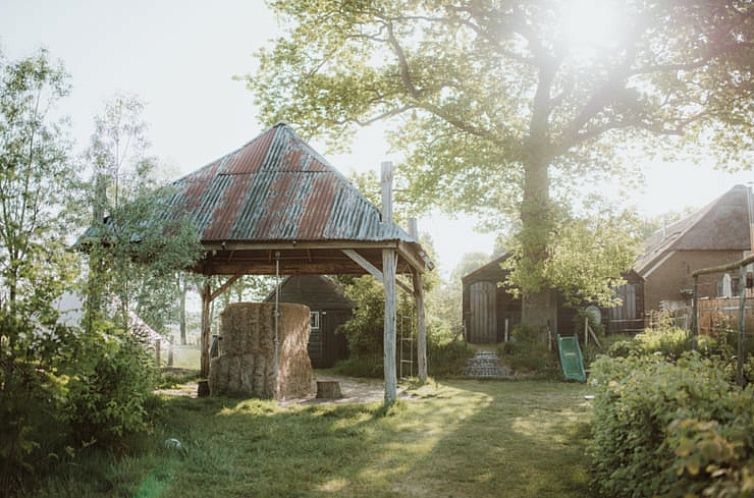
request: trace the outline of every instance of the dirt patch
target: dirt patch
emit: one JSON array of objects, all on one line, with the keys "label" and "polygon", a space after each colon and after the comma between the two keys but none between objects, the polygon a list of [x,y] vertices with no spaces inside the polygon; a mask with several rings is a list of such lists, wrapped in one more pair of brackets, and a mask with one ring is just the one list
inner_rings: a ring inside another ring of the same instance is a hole
[{"label": "dirt patch", "polygon": [[[299,404],[325,404],[329,403],[338,404],[378,402],[384,400],[384,385],[382,380],[376,379],[368,379],[339,376],[328,375],[324,376],[316,376],[316,380],[330,380],[339,382],[343,398],[335,400],[325,400],[315,399],[313,394],[305,397],[291,398],[281,401],[281,406],[287,406]],[[183,396],[197,398],[197,382],[190,382],[171,388],[155,390],[157,394],[169,396]],[[399,399],[415,399],[418,397],[408,392],[407,386],[398,386],[398,393]]]}]

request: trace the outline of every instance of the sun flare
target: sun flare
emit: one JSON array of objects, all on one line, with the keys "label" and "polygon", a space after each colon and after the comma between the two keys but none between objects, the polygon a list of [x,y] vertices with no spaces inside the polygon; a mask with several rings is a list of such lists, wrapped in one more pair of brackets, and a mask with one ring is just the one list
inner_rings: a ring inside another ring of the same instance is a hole
[{"label": "sun flare", "polygon": [[564,4],[565,8],[562,19],[565,42],[572,50],[578,52],[593,51],[610,44],[615,40],[620,29],[619,22],[619,16],[612,2],[604,0],[569,0]]}]

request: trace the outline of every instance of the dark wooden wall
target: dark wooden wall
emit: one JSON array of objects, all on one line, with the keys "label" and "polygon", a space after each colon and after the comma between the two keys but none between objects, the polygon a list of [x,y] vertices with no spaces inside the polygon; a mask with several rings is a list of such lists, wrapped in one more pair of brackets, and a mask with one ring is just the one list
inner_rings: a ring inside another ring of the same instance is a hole
[{"label": "dark wooden wall", "polygon": [[[313,275],[301,275],[288,278],[281,284],[279,302],[302,304],[308,306],[312,312],[318,312],[320,316],[320,329],[312,329],[308,346],[309,355],[314,368],[327,368],[332,366],[339,360],[348,357],[348,349],[345,335],[338,331],[339,327],[352,317],[353,305],[340,291],[335,283],[323,276]],[[274,301],[275,297],[274,291],[266,300]]]},{"label": "dark wooden wall", "polygon": [[[505,321],[508,320],[509,332],[521,322],[522,303],[520,298],[515,298],[503,287],[497,285],[504,280],[507,274],[499,267],[504,257],[493,261],[463,277],[463,301],[462,308],[467,342],[473,343],[490,343],[504,341]],[[636,297],[632,303],[627,303],[623,306],[633,306],[636,321],[628,322],[615,322],[611,325],[609,321],[611,310],[603,310],[603,321],[608,322],[608,331],[615,332],[612,327],[638,327],[638,323],[643,323],[644,315],[644,302],[643,279],[633,271],[624,275],[624,279],[636,289]],[[568,305],[563,298],[558,296],[557,330],[552,332],[564,335],[572,335],[583,330],[583,325],[579,328],[575,322],[579,308]],[[489,295],[490,289],[494,289],[494,298]],[[485,316],[478,316],[481,312]]]}]

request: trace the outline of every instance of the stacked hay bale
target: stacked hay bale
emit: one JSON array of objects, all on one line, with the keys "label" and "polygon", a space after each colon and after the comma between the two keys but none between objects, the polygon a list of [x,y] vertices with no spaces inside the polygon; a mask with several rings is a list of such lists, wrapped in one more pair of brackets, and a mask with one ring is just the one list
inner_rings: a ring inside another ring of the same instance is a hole
[{"label": "stacked hay bale", "polygon": [[221,354],[210,362],[209,388],[212,395],[234,395],[273,398],[277,392],[278,399],[306,396],[313,392],[313,373],[307,350],[310,331],[310,312],[308,307],[295,304],[280,304],[278,363],[278,375],[275,379],[275,351],[274,338],[275,332],[274,303],[232,303],[222,312],[220,332],[223,338]]}]

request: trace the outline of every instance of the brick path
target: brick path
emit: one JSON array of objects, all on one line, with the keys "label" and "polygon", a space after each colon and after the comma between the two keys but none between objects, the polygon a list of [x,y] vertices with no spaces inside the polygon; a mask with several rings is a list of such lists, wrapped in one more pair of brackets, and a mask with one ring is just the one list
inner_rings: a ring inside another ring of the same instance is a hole
[{"label": "brick path", "polygon": [[479,351],[469,360],[464,373],[467,377],[480,378],[499,379],[510,378],[511,374],[510,370],[502,366],[497,354],[493,351]]}]

